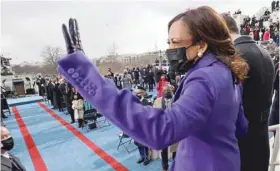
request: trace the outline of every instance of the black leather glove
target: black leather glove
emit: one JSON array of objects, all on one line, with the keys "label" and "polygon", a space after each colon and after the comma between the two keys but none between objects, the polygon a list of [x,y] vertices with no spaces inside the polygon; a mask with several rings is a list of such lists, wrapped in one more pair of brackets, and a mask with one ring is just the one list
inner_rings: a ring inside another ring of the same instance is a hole
[{"label": "black leather glove", "polygon": [[80,36],[78,24],[77,20],[75,19],[70,18],[69,21],[69,33],[67,27],[65,24],[62,24],[62,30],[66,45],[66,49],[68,54],[71,54],[77,51],[82,51],[84,54],[84,51],[82,47]]}]

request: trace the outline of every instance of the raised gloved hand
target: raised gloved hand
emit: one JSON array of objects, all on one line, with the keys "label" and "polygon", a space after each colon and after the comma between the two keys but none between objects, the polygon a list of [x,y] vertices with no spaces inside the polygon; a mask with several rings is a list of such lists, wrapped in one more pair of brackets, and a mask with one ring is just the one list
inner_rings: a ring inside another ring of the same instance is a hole
[{"label": "raised gloved hand", "polygon": [[[77,20],[75,19],[70,18],[69,21],[69,27],[67,30],[67,26],[64,24],[62,24],[62,30],[66,45],[66,49],[68,54],[71,54],[77,51],[80,51],[84,53],[84,51],[82,47],[80,36],[78,24]],[[69,28],[69,33],[68,31]]]}]

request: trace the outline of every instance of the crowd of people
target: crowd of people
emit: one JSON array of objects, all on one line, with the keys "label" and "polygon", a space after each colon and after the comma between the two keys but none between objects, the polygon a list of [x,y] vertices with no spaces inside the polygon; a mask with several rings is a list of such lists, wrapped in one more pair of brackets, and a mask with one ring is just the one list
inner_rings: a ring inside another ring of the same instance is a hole
[{"label": "crowd of people", "polygon": [[[252,32],[253,33],[253,37],[255,41],[269,41],[270,39],[274,40],[272,41],[277,44],[278,47],[279,45],[279,20],[277,17],[277,21],[273,21],[270,16],[271,14],[272,13],[268,10],[266,10],[262,16],[261,16],[257,21],[256,16],[251,17],[247,17],[243,19],[243,22],[240,27],[241,27],[240,32],[241,35],[248,35]],[[275,2],[274,0],[273,2],[274,6],[272,6],[272,12],[279,11],[279,1]],[[269,23],[269,27],[264,26],[264,22],[265,22],[268,21]],[[278,4],[278,7],[275,7],[275,4]]]},{"label": "crowd of people", "polygon": [[[160,108],[165,109],[171,105],[171,100],[177,88],[180,83],[181,77],[180,73],[174,74],[170,74],[166,69],[162,69],[152,65],[147,65],[146,67],[142,66],[138,68],[132,68],[126,67],[123,73],[114,73],[109,67],[108,73],[104,76],[112,81],[119,90],[126,89],[133,91],[142,103],[144,105],[154,106],[156,108]],[[70,115],[71,120],[70,123],[72,124],[78,121],[78,128],[82,128],[84,122],[84,114],[86,102],[76,89],[69,83],[67,83],[63,77],[59,76],[52,79],[48,77],[42,77],[39,75],[36,82],[40,96],[45,96],[53,107],[53,109],[57,109],[62,112],[66,107],[66,113]],[[151,150],[147,147],[135,141],[135,144],[138,148],[140,157],[137,163],[142,163],[145,165],[149,164],[150,160]],[[162,164],[164,170],[168,170],[168,148],[166,148],[161,152]],[[175,158],[177,144],[171,148],[173,152],[173,158]],[[153,92],[156,92],[156,96],[152,97]],[[149,93],[152,93],[150,96]]]},{"label": "crowd of people", "polygon": [[[107,74],[103,77],[110,79],[115,85],[119,90],[124,89],[128,89],[132,91],[137,87],[141,86],[146,90],[151,93],[155,91],[157,92],[157,97],[162,97],[163,93],[163,88],[167,83],[173,86],[175,91],[178,86],[182,77],[179,73],[173,74],[164,69],[150,65],[134,68],[125,67],[123,73],[115,73],[109,68]],[[68,113],[71,117],[71,123],[74,123],[75,121],[75,113],[82,113],[85,109],[81,108],[81,104],[86,103],[80,100],[84,99],[75,88],[71,84],[67,83],[63,77],[59,76],[52,79],[49,77],[43,77],[39,74],[36,81],[38,88],[39,95],[45,98],[50,101],[53,109],[58,109],[59,111]],[[83,114],[80,114],[80,119],[82,119]]]},{"label": "crowd of people", "polygon": [[[211,8],[203,6],[195,9],[190,9],[178,15],[168,23],[169,39],[169,48],[166,52],[168,60],[172,61],[170,70],[161,69],[151,65],[134,68],[125,68],[123,73],[114,73],[109,67],[107,75],[102,76],[83,53],[75,53],[82,49],[78,45],[69,47],[78,49],[74,50],[67,49],[70,55],[58,61],[61,75],[53,79],[39,76],[36,82],[39,89],[39,95],[44,96],[50,101],[53,108],[62,111],[66,108],[71,117],[71,123],[78,121],[78,127],[82,128],[84,123],[85,99],[90,103],[115,125],[122,129],[124,134],[133,138],[138,148],[140,157],[137,163],[150,164],[149,149],[161,150],[163,171],[168,171],[168,148],[172,153],[174,163],[171,170],[178,171],[214,171],[218,170],[237,171],[267,171],[269,166],[269,145],[268,126],[279,124],[279,62],[274,62],[270,54],[256,43],[256,39],[249,36],[241,31],[249,26],[248,30],[260,28],[260,20],[258,26],[254,23],[249,25],[250,20],[245,20],[245,26],[240,28],[229,14],[219,14]],[[84,89],[86,85],[76,84],[76,80],[84,77],[75,76],[78,67],[86,67],[88,82],[94,84],[95,88],[91,90],[91,94]],[[155,100],[148,101],[148,93],[157,90]],[[75,59],[75,67],[68,64]],[[106,103],[106,97],[110,97],[110,103]],[[279,10],[279,0],[278,5],[273,10]],[[66,44],[72,44],[66,40]],[[119,108],[119,111],[111,110]],[[279,32],[274,31],[279,36]],[[4,137],[4,141],[9,139]]]},{"label": "crowd of people", "polygon": [[108,72],[105,76],[105,77],[110,79],[114,82],[118,89],[127,88],[127,89],[131,89],[137,85],[140,85],[151,92],[152,92],[156,86],[156,90],[160,93],[157,94],[161,94],[162,90],[162,82],[168,81],[166,82],[168,82],[176,88],[178,86],[181,79],[181,74],[179,73],[174,73],[170,72],[166,69],[162,69],[161,67],[157,67],[154,65],[150,64],[148,65],[135,68],[131,68],[127,67],[125,68],[123,73],[113,73],[109,67]]}]

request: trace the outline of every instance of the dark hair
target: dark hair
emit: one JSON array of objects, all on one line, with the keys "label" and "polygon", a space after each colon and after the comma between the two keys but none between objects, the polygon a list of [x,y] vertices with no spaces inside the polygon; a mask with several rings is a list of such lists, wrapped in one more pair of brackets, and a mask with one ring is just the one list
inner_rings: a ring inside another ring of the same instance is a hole
[{"label": "dark hair", "polygon": [[236,79],[235,82],[237,84],[241,82],[245,79],[249,69],[248,65],[243,58],[241,58],[235,49],[231,38],[229,30],[226,25],[225,20],[216,11],[211,8],[207,6],[204,6],[194,9],[187,10],[187,11],[178,15],[169,22],[168,27],[168,31],[173,23],[179,20],[184,21],[189,29],[193,38],[193,44],[197,43],[200,41],[205,41],[208,45],[207,51],[214,53],[220,61],[230,68],[232,72]]},{"label": "dark hair", "polygon": [[77,99],[83,99],[81,100],[85,99],[81,96],[79,92],[76,92],[78,93],[73,95],[77,95]]},{"label": "dark hair", "polygon": [[226,23],[227,26],[230,32],[238,34],[239,32],[239,31],[236,21],[230,16],[231,15],[227,13],[223,13],[221,14]]}]

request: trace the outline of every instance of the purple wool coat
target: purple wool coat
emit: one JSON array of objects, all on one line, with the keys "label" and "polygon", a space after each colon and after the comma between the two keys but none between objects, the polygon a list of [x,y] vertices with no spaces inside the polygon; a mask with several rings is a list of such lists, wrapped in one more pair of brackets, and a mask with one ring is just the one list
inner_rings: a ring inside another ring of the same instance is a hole
[{"label": "purple wool coat", "polygon": [[176,159],[172,166],[172,171],[240,171],[240,155],[236,136],[241,136],[247,132],[248,123],[244,116],[241,97],[242,92],[240,86],[233,84],[232,75],[229,69],[216,58],[213,54],[209,53],[199,60],[183,79],[175,94],[174,102],[171,108],[164,110],[142,105],[138,98],[132,94],[129,90],[118,90],[114,84],[99,73],[97,68],[82,52],[76,52],[63,58],[58,61],[59,71],[73,86],[77,88],[81,95],[108,119],[127,134],[140,143],[153,149],[158,150],[162,149],[179,142]]}]

